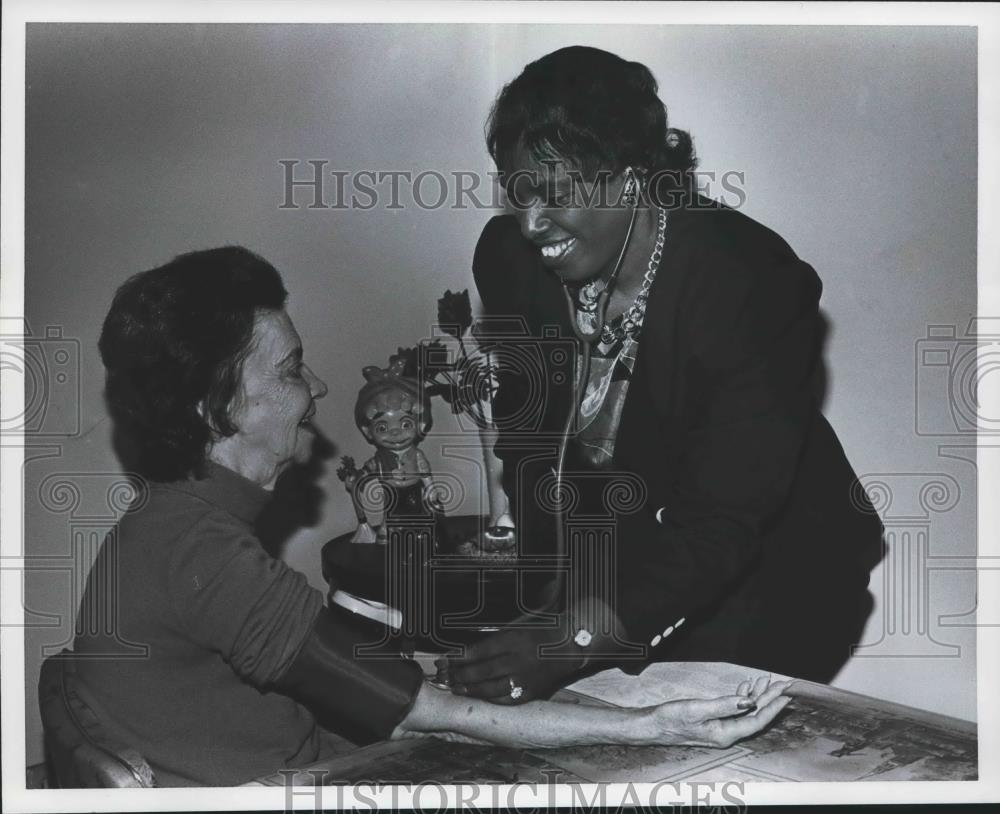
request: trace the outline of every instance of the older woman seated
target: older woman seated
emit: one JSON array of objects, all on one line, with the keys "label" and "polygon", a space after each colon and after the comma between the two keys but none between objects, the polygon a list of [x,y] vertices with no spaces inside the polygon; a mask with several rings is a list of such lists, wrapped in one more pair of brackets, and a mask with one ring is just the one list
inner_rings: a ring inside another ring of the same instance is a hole
[{"label": "older woman seated", "polygon": [[[304,362],[302,344],[285,308],[287,294],[277,270],[245,248],[229,247],[187,254],[128,280],[117,292],[101,333],[100,349],[107,372],[107,400],[118,430],[130,440],[144,485],[142,494],[105,541],[88,581],[75,643],[81,694],[111,730],[147,758],[160,785],[228,785],[325,757],[344,745],[317,723],[363,729],[374,739],[427,733],[516,746],[551,746],[604,742],[727,745],[764,728],[786,704],[785,685],[763,683],[731,696],[630,710],[587,708],[540,701],[516,708],[456,697],[427,684],[417,663],[401,658],[358,660],[352,652],[366,637],[330,613],[304,576],[267,554],[252,529],[281,472],[309,456],[313,438],[310,422],[327,387]],[[108,628],[87,623],[89,611],[115,622]],[[109,595],[104,575],[117,570],[116,590]]]}]

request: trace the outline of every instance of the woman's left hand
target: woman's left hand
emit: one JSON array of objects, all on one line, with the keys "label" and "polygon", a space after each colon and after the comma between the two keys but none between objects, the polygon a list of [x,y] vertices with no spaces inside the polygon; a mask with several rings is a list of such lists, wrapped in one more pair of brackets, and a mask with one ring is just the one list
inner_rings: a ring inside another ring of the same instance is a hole
[{"label": "woman's left hand", "polygon": [[650,741],[658,744],[727,748],[738,741],[758,733],[770,724],[792,699],[787,693],[793,681],[770,683],[770,676],[763,677],[741,684],[736,695],[709,699],[687,699],[667,702],[647,710],[652,713]]},{"label": "woman's left hand", "polygon": [[[450,684],[453,693],[487,700],[501,704],[521,703],[547,696],[564,684],[584,664],[584,652],[572,642],[565,625],[555,627],[511,629],[500,631],[471,646],[466,646],[464,656],[438,660],[439,676]],[[561,643],[553,652],[539,652]]]}]

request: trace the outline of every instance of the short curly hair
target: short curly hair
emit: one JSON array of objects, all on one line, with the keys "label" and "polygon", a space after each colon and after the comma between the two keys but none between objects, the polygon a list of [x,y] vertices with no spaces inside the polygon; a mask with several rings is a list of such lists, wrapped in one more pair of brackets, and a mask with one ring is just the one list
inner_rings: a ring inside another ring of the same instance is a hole
[{"label": "short curly hair", "polygon": [[657,95],[658,85],[648,67],[594,47],[572,46],[554,51],[527,65],[522,73],[501,90],[489,114],[485,130],[488,151],[502,173],[511,166],[514,152],[523,147],[539,160],[558,156],[574,163],[583,173],[591,176],[601,169],[619,173],[627,167],[644,168],[655,179],[660,190],[689,186],[697,162],[691,137],[684,131],[668,128],[666,107]]},{"label": "short curly hair", "polygon": [[365,432],[375,414],[391,410],[401,410],[408,413],[417,420],[419,437],[425,437],[433,425],[433,419],[429,394],[420,381],[400,376],[389,375],[375,367],[365,368],[366,383],[359,392],[356,400],[354,412],[355,421],[358,428]]},{"label": "short curly hair", "polygon": [[118,288],[100,334],[99,349],[106,372],[106,400],[112,417],[135,451],[134,467],[151,480],[168,481],[202,475],[208,444],[215,435],[228,436],[236,432],[229,410],[240,384],[243,362],[250,350],[255,316],[260,310],[280,310],[288,298],[280,274],[267,261],[241,246],[228,246],[183,254],[164,265],[134,275]]}]

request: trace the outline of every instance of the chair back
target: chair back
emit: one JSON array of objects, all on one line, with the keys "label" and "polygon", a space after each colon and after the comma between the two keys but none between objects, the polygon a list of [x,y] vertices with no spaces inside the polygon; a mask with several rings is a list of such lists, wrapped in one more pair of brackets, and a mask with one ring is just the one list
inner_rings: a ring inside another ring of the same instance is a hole
[{"label": "chair back", "polygon": [[140,754],[126,744],[120,743],[105,730],[93,709],[86,704],[77,691],[74,653],[64,650],[42,662],[39,685],[39,703],[45,738],[51,785],[63,788],[148,788],[156,785],[152,770]]}]

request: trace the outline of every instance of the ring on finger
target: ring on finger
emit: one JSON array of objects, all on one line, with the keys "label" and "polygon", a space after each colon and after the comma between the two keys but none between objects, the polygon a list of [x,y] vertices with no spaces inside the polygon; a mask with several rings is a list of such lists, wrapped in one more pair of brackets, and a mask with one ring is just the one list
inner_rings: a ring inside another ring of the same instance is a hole
[{"label": "ring on finger", "polygon": [[523,687],[517,684],[513,676],[508,678],[510,689],[509,695],[512,699],[516,700],[521,698],[524,692]]}]

